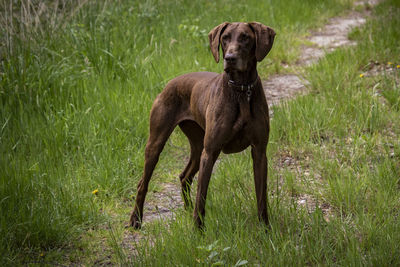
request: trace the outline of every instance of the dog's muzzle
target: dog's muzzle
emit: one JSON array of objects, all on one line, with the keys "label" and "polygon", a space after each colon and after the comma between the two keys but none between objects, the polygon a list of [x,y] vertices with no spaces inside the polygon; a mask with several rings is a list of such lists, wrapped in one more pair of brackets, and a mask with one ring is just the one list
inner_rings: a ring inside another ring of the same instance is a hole
[{"label": "dog's muzzle", "polygon": [[236,70],[241,71],[245,69],[246,67],[244,64],[243,60],[236,54],[232,54],[228,53],[230,54],[226,54],[224,58],[224,69],[225,71],[232,70]]}]

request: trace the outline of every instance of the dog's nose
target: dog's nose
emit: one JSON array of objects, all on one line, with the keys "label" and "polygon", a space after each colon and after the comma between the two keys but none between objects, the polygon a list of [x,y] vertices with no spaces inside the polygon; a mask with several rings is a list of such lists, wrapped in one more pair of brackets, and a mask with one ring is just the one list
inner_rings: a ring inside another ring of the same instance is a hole
[{"label": "dog's nose", "polygon": [[226,54],[224,59],[229,63],[235,63],[237,59],[237,56],[236,55],[232,53],[227,53],[229,54]]}]

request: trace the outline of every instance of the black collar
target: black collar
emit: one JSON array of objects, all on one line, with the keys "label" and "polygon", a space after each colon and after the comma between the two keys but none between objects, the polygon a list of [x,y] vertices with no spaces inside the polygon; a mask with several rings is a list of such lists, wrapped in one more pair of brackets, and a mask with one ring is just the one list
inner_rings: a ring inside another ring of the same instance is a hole
[{"label": "black collar", "polygon": [[252,83],[248,84],[244,84],[240,85],[235,82],[236,81],[230,80],[228,81],[228,85],[238,90],[243,92],[251,90],[254,88],[258,80],[258,76]]},{"label": "black collar", "polygon": [[258,81],[258,74],[257,77],[252,83],[248,84],[244,84],[240,85],[235,82],[232,80],[228,80],[228,85],[236,89],[241,92],[246,92],[247,96],[247,99],[249,103],[251,98],[252,92],[252,90],[255,86]]}]

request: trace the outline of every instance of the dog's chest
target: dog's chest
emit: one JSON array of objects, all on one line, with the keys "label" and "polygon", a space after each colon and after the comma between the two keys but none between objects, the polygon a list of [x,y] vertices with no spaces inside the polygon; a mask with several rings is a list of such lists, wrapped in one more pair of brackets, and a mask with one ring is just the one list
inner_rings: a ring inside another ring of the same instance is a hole
[{"label": "dog's chest", "polygon": [[237,130],[238,131],[232,132],[231,138],[227,140],[227,141],[224,145],[222,151],[227,154],[232,153],[234,153],[242,151],[248,147],[251,143],[251,127],[250,127],[246,124],[244,124],[241,129]]},{"label": "dog's chest", "polygon": [[254,130],[254,126],[253,125],[254,121],[251,115],[249,103],[243,103],[238,110],[237,116],[232,126],[231,136],[227,140],[223,148],[223,153],[234,153],[239,152],[247,148],[251,143],[251,137]]}]

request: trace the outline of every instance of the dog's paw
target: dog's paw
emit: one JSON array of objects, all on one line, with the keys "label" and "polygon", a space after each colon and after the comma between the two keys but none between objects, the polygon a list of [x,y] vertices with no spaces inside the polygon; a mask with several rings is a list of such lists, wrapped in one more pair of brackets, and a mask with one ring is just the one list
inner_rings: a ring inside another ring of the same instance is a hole
[{"label": "dog's paw", "polygon": [[199,216],[198,215],[194,215],[194,224],[196,228],[202,232],[204,231],[204,223],[203,219]]},{"label": "dog's paw", "polygon": [[141,227],[141,220],[137,214],[133,213],[132,214],[130,218],[129,225],[128,223],[127,227],[133,227],[135,229],[140,229]]}]

